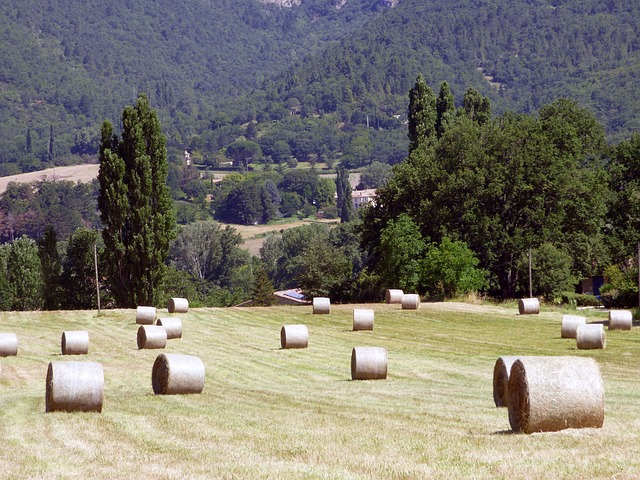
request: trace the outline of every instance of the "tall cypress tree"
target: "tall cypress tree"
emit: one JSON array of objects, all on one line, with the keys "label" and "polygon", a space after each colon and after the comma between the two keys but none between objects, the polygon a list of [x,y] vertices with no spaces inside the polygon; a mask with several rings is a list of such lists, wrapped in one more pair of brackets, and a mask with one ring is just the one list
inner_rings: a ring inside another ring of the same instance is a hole
[{"label": "tall cypress tree", "polygon": [[57,237],[55,229],[51,224],[46,226],[43,237],[38,242],[38,253],[42,268],[42,277],[44,284],[44,310],[56,310],[60,308],[60,295],[61,291],[60,287],[61,277],[61,263],[59,254],[57,250]]},{"label": "tall cypress tree", "polygon": [[437,115],[435,127],[436,133],[438,138],[442,137],[447,129],[452,125],[455,119],[455,108],[454,97],[446,81],[441,83],[439,94],[436,103],[436,111]]},{"label": "tall cypress tree", "polygon": [[437,117],[436,106],[436,98],[434,93],[431,88],[427,85],[422,75],[419,75],[414,86],[409,92],[408,127],[408,134],[410,142],[409,147],[409,154],[420,145],[430,140],[435,135],[435,126]]},{"label": "tall cypress tree", "polygon": [[351,191],[351,186],[349,182],[349,174],[348,170],[341,166],[337,170],[336,182],[337,204],[338,214],[340,218],[341,222],[347,222],[351,220],[353,213],[353,207]]},{"label": "tall cypress tree", "polygon": [[160,130],[160,124],[156,114],[150,107],[147,96],[142,93],[134,107],[129,106],[124,109],[122,117],[123,130],[121,139],[114,135],[112,126],[107,122],[103,123],[100,153],[101,165],[99,175],[100,191],[98,200],[103,226],[107,283],[118,305],[124,307],[133,307],[137,305],[154,305],[159,303],[159,288],[164,272],[170,244],[175,235],[175,218],[171,203],[169,188],[166,184],[168,169],[166,154],[166,141]]}]

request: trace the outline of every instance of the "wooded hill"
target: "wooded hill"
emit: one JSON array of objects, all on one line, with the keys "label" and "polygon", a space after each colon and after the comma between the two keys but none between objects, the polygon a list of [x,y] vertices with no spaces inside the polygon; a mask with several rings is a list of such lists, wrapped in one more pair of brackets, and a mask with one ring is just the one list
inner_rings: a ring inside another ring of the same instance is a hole
[{"label": "wooded hill", "polygon": [[[609,140],[616,143],[640,128],[638,115],[640,81],[640,4],[618,0],[528,0],[402,0],[392,9],[372,0],[350,0],[339,10],[331,0],[310,0],[288,9],[249,0],[219,1],[190,0],[185,2],[116,0],[108,2],[10,0],[0,6],[0,30],[3,44],[0,76],[0,176],[78,161],[78,156],[96,154],[101,120],[117,121],[124,104],[132,104],[138,92],[146,91],[160,115],[170,148],[195,150],[198,158],[212,157],[246,133],[247,121],[255,124],[255,138],[272,136],[264,154],[271,157],[269,147],[279,139],[289,144],[293,157],[318,156],[339,160],[346,154],[353,168],[373,159],[393,164],[406,154],[406,134],[402,121],[406,114],[406,94],[420,73],[434,89],[445,79],[458,99],[469,85],[490,98],[495,113],[507,110],[530,113],[558,98],[571,97],[590,110],[606,128]],[[363,134],[367,125],[378,128]]]}]

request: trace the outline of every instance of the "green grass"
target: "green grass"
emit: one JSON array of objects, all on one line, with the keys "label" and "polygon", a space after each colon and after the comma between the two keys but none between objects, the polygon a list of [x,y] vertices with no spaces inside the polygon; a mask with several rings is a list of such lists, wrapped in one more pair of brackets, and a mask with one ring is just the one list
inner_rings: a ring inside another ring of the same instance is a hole
[{"label": "green grass", "polygon": [[[161,350],[136,350],[135,311],[79,312],[0,313],[0,330],[19,334],[19,357],[0,358],[0,479],[129,478],[179,479],[186,478],[256,479],[577,478],[639,478],[640,458],[636,452],[640,437],[640,329],[608,332],[606,351],[577,351],[573,340],[560,339],[561,312],[546,310],[535,316],[518,316],[516,306],[485,306],[456,303],[434,303],[415,311],[403,311],[396,305],[375,304],[375,331],[351,332],[353,305],[332,306],[331,315],[311,315],[311,307],[193,309],[183,316],[184,338],[170,341],[164,352],[198,355],[206,367],[205,391],[200,395],[153,396],[150,369]],[[498,355],[589,355],[599,362],[605,387],[605,427],[528,435],[511,435],[506,409],[495,409],[492,394],[493,367]],[[87,360],[102,362],[105,378],[103,413],[45,413],[45,380],[48,361]],[[388,348],[388,380],[350,381],[351,347],[367,345]],[[89,330],[90,354],[83,357],[62,357],[59,350],[62,330]],[[280,350],[279,336],[281,325],[305,323],[310,331],[309,349]],[[604,313],[593,312],[589,321],[606,320]]]}]

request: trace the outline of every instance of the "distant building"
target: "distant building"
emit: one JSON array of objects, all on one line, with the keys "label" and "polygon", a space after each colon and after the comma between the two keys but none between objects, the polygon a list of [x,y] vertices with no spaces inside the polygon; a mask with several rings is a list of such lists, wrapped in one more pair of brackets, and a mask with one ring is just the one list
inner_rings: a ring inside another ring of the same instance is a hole
[{"label": "distant building", "polygon": [[302,294],[301,289],[297,288],[298,289],[292,289],[274,292],[276,299],[276,304],[281,305],[304,305],[309,304],[309,301],[305,299],[304,295]]},{"label": "distant building", "polygon": [[364,190],[353,190],[351,194],[352,196],[353,207],[358,208],[366,204],[370,203],[375,202],[376,194],[376,189],[366,189]]},{"label": "distant building", "polygon": [[190,154],[186,149],[184,152],[184,162],[186,166],[190,166],[191,164],[191,158]]}]

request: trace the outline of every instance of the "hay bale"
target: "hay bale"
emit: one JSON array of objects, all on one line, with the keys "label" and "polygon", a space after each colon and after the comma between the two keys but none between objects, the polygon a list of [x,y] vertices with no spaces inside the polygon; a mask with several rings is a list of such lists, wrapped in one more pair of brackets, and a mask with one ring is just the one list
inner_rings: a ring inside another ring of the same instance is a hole
[{"label": "hay bale", "polygon": [[374,318],[375,314],[373,309],[354,309],[353,314],[353,331],[369,330],[373,330],[374,324]]},{"label": "hay bale", "polygon": [[61,344],[61,350],[63,355],[80,355],[87,354],[89,349],[89,334],[85,331],[65,331],[62,333]]},{"label": "hay bale", "polygon": [[402,309],[420,309],[420,296],[417,294],[403,294],[401,302]]},{"label": "hay bale", "polygon": [[606,346],[606,334],[602,324],[586,324],[578,326],[576,336],[577,349],[604,349]]},{"label": "hay bale", "polygon": [[576,333],[579,326],[586,324],[586,318],[581,316],[569,315],[563,315],[561,327],[561,338],[576,338]]},{"label": "hay bale", "polygon": [[604,421],[604,389],[598,365],[593,358],[571,357],[522,357],[514,362],[511,369],[508,386],[508,404],[509,420],[514,433],[550,432],[571,428],[601,428]]},{"label": "hay bale", "polygon": [[387,349],[380,347],[354,347],[352,351],[351,360],[351,380],[387,379]]},{"label": "hay bale", "polygon": [[102,365],[96,362],[55,362],[49,362],[46,380],[46,412],[53,412],[57,411],[72,412],[78,411],[87,412],[101,412],[103,404],[104,376]]},{"label": "hay bale", "polygon": [[609,310],[609,330],[631,330],[632,326],[632,312],[625,310]]},{"label": "hay bale", "polygon": [[167,339],[167,332],[163,326],[153,325],[143,325],[139,327],[137,334],[137,341],[138,349],[160,349],[166,347]]},{"label": "hay bale", "polygon": [[540,306],[538,298],[526,298],[524,299],[520,299],[518,303],[518,309],[520,315],[529,314],[540,314]]},{"label": "hay bale", "polygon": [[156,359],[152,368],[152,386],[155,394],[183,394],[200,393],[203,391],[205,378],[205,371],[203,363],[199,357],[179,354],[160,354]]},{"label": "hay bale", "polygon": [[18,341],[16,333],[0,333],[0,357],[16,356],[18,349]]},{"label": "hay bale", "polygon": [[313,300],[313,314],[330,314],[330,299],[325,297],[314,297]]},{"label": "hay bale", "polygon": [[403,295],[403,290],[399,289],[388,289],[386,290],[385,299],[387,304],[401,304]]},{"label": "hay bale", "polygon": [[147,306],[138,306],[136,312],[136,323],[144,325],[152,325],[155,323],[157,315],[157,311],[155,307]]},{"label": "hay bale", "polygon": [[167,308],[169,313],[188,313],[189,303],[186,298],[170,298],[168,302],[168,306]]},{"label": "hay bale", "polygon": [[162,327],[166,330],[167,339],[177,339],[182,338],[182,322],[180,318],[172,317],[168,317],[164,318],[159,318],[155,324]]},{"label": "hay bale", "polygon": [[308,330],[306,325],[286,325],[281,328],[280,335],[282,349],[299,348],[308,348]]},{"label": "hay bale", "polygon": [[514,356],[503,356],[498,358],[494,366],[493,381],[493,396],[496,407],[506,407],[508,400],[508,384],[510,371],[512,364],[520,357]]}]

